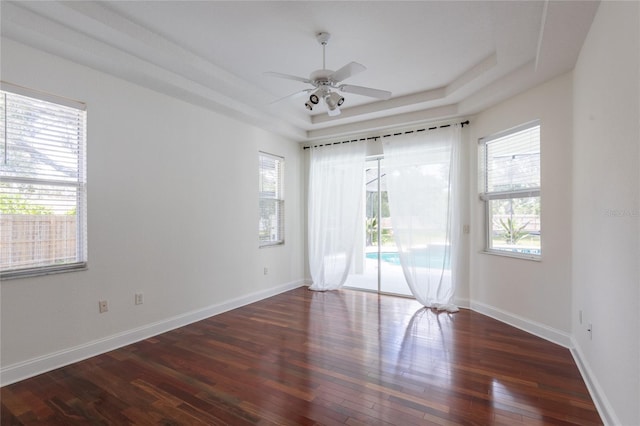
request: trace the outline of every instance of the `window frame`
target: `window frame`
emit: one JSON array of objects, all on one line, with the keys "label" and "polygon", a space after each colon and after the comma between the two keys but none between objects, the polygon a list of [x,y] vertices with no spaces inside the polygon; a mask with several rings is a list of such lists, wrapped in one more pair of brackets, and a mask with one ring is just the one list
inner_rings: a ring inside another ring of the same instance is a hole
[{"label": "window frame", "polygon": [[[76,219],[75,242],[75,261],[64,263],[56,263],[56,259],[47,259],[50,263],[36,266],[32,265],[7,269],[0,269],[0,276],[2,280],[86,270],[88,260],[87,227],[87,174],[86,170],[87,160],[87,107],[85,103],[34,90],[2,81],[0,85],[4,115],[1,120],[4,122],[3,137],[0,143],[5,144],[5,156],[7,152],[8,146],[7,130],[9,122],[7,116],[6,96],[17,96],[29,98],[41,103],[45,102],[68,108],[78,110],[78,144],[75,149],[77,150],[77,176],[72,180],[66,181],[45,176],[35,173],[31,176],[8,176],[0,175],[1,180],[10,184],[29,184],[61,188],[73,189],[76,193],[75,200],[75,215]],[[19,194],[24,192],[15,192]]]},{"label": "window frame", "polygon": [[[284,186],[285,164],[285,157],[262,151],[258,151],[258,158],[258,244],[259,248],[263,248],[281,246],[285,244],[285,203]],[[275,204],[276,216],[276,236],[267,240],[261,239],[261,224],[262,218],[261,211],[264,200]],[[272,160],[280,164],[278,166],[279,170],[277,174],[276,190],[273,196],[269,195],[270,193],[262,191],[263,162],[263,158]]]},{"label": "window frame", "polygon": [[[483,253],[488,254],[521,259],[538,261],[542,261],[542,234],[540,231],[540,246],[539,253],[531,253],[512,251],[504,249],[492,248],[493,232],[491,209],[490,205],[491,201],[500,200],[532,198],[537,197],[540,208],[539,216],[541,217],[542,204],[541,187],[541,135],[538,140],[539,156],[538,160],[539,180],[539,186],[522,189],[501,191],[488,191],[488,173],[487,169],[488,155],[486,145],[496,140],[504,138],[522,131],[533,129],[537,127],[541,134],[541,124],[539,119],[537,119],[509,129],[478,139],[478,151],[479,199],[484,203],[484,246]],[[541,219],[539,219],[539,223],[541,226]]]}]

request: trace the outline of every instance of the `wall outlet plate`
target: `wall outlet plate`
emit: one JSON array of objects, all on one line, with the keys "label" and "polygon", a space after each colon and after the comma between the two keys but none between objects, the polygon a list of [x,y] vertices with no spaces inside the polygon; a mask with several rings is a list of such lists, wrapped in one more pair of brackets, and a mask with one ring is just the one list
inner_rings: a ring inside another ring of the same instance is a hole
[{"label": "wall outlet plate", "polygon": [[108,311],[108,302],[105,300],[101,300],[103,301],[99,301],[99,313],[104,313]]}]

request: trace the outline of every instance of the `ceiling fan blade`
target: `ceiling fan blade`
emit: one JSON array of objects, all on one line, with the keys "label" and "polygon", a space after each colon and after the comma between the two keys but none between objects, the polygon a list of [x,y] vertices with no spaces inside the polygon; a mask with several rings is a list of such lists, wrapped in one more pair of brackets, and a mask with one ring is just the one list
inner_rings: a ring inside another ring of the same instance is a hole
[{"label": "ceiling fan blade", "polygon": [[278,103],[287,99],[294,99],[300,97],[305,94],[313,90],[313,88],[309,88],[311,89],[307,89],[293,93],[284,97],[277,99],[271,102],[269,102],[269,105],[273,104]]},{"label": "ceiling fan blade", "polygon": [[380,99],[385,100],[389,99],[391,97],[392,93],[388,91],[359,86],[351,85],[342,85],[337,88],[341,91],[347,93],[352,93],[366,96]]},{"label": "ceiling fan blade", "polygon": [[366,70],[366,67],[356,62],[352,62],[333,72],[328,78],[334,82],[339,82],[344,80],[365,70]]},{"label": "ceiling fan blade", "polygon": [[333,110],[329,109],[327,109],[328,115],[331,116],[337,116],[341,114],[340,108],[339,107],[335,107]]},{"label": "ceiling fan blade", "polygon": [[299,81],[305,83],[312,83],[309,79],[301,77],[285,74],[277,72],[265,72],[264,75],[280,78],[294,80]]}]

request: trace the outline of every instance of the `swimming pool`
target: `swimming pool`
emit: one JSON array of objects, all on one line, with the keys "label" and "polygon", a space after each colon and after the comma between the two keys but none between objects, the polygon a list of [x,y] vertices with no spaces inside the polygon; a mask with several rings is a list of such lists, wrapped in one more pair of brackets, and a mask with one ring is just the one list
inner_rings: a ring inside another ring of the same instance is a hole
[{"label": "swimming pool", "polygon": [[[439,267],[444,263],[445,250],[445,246],[435,246],[428,249],[418,249],[410,252],[410,256],[413,256],[413,260],[416,266],[421,267]],[[380,252],[380,261],[393,265],[400,265],[400,257],[398,252]],[[378,257],[378,252],[370,252],[365,254],[368,259],[376,260]],[[445,268],[449,270],[449,260],[448,258],[445,264]]]}]

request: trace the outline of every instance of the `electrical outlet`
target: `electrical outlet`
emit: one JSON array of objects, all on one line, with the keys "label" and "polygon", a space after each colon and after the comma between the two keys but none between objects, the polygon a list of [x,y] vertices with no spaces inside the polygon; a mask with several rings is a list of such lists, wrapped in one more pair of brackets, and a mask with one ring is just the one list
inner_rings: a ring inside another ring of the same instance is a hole
[{"label": "electrical outlet", "polygon": [[264,275],[268,275],[268,268],[266,267],[264,267],[263,271]]},{"label": "electrical outlet", "polygon": [[593,327],[591,323],[589,323],[588,326],[587,332],[588,330],[590,340],[592,340]]},{"label": "electrical outlet", "polygon": [[107,300],[101,300],[103,301],[99,301],[99,313],[104,313],[108,311],[108,304]]},{"label": "electrical outlet", "polygon": [[470,225],[463,225],[463,233],[466,234],[470,234]]},{"label": "electrical outlet", "polygon": [[135,296],[135,305],[139,305],[143,304],[143,294],[141,293],[136,293]]}]

